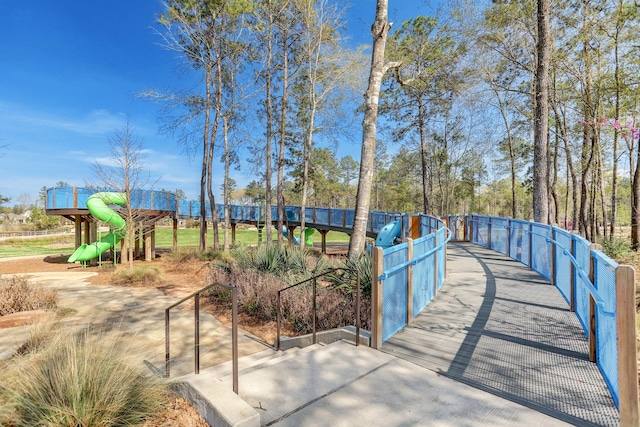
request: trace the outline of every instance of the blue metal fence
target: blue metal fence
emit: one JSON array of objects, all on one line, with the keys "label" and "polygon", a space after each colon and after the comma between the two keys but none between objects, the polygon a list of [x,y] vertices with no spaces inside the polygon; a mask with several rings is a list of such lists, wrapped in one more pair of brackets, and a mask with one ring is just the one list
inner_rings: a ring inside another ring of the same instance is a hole
[{"label": "blue metal fence", "polygon": [[406,285],[407,281],[407,270],[406,268],[408,244],[404,243],[399,245],[389,247],[384,251],[383,268],[386,273],[385,282],[383,289],[382,302],[382,314],[383,318],[382,329],[382,340],[386,340],[392,336],[406,324],[407,310],[407,289]]},{"label": "blue metal fence", "polygon": [[[619,406],[618,369],[616,279],[617,264],[599,250],[594,250],[592,243],[577,235],[556,227],[525,221],[474,215],[467,220],[472,242],[508,255],[533,269],[546,279],[552,281],[576,315],[586,335],[596,343],[595,358],[615,402]],[[595,336],[591,336],[590,328],[595,328]]]},{"label": "blue metal fence", "polygon": [[[450,232],[442,220],[424,215],[420,215],[419,228],[422,237],[383,249],[378,248],[381,253],[381,261],[374,257],[374,262],[382,262],[382,273],[374,283],[374,293],[379,292],[381,300],[382,312],[379,318],[381,324],[373,328],[380,331],[380,342],[387,340],[408,323],[408,317],[414,317],[433,299],[437,289],[441,288],[444,281],[446,269],[446,245],[451,237]],[[408,228],[409,221],[408,217],[402,221]],[[408,316],[408,304],[411,305],[411,316]],[[407,299],[409,289],[411,289],[411,298]],[[381,286],[381,292],[375,289]],[[374,323],[377,317],[374,313]],[[412,252],[412,257],[407,256]],[[375,271],[380,271],[374,266]]]}]

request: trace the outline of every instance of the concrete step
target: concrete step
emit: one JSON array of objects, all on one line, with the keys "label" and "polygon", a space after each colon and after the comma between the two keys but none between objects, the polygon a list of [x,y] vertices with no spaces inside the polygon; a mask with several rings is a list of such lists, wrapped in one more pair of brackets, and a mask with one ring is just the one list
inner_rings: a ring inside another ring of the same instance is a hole
[{"label": "concrete step", "polygon": [[[244,363],[239,363],[239,380],[248,374],[257,370],[264,369],[277,364],[285,362],[292,358],[299,357],[303,354],[314,351],[322,347],[322,344],[316,344],[302,348],[296,347],[285,351],[275,352],[275,354],[268,355],[251,363],[252,362]],[[224,375],[217,377],[220,382],[232,381],[232,365],[229,364]]]},{"label": "concrete step", "polygon": [[[322,397],[346,386],[360,377],[367,374],[392,361],[394,357],[363,346],[358,346],[340,341],[331,344],[297,351],[291,357],[274,359],[244,373],[239,380],[239,396],[260,413],[261,425],[268,424],[297,410]],[[223,382],[231,389],[231,378],[226,378]]]}]

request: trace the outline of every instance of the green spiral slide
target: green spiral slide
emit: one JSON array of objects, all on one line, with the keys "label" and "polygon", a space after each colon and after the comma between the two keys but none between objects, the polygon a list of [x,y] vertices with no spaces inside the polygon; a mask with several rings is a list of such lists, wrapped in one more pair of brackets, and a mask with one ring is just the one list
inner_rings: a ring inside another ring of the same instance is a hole
[{"label": "green spiral slide", "polygon": [[126,221],[112,209],[107,205],[115,205],[126,206],[126,197],[125,193],[110,192],[100,192],[89,197],[86,203],[88,209],[91,214],[98,219],[111,225],[111,231],[98,241],[88,244],[83,244],[69,257],[68,262],[71,263],[78,261],[87,261],[97,257],[117,244],[122,238],[126,231]]}]

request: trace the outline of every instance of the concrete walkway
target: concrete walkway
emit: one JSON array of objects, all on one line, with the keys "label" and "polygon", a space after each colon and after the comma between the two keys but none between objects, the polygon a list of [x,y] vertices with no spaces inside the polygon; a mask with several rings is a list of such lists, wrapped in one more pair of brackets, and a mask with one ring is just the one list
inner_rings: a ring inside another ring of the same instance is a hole
[{"label": "concrete walkway", "polygon": [[[78,271],[63,272],[29,273],[23,275],[33,282],[58,291],[60,307],[74,310],[71,314],[60,319],[61,327],[76,328],[88,328],[100,333],[117,333],[123,345],[135,352],[137,361],[153,372],[164,375],[165,367],[165,309],[180,299],[166,296],[155,288],[91,285],[85,280],[97,273]],[[183,310],[176,308],[171,311],[170,329],[171,333],[171,376],[183,375],[194,371],[194,323],[193,310]],[[200,341],[201,367],[213,366],[231,359],[231,339],[230,328],[224,326],[210,314],[200,311]],[[31,326],[21,326],[0,330],[0,359],[9,357],[29,337]],[[268,348],[246,331],[239,331],[240,357]]]}]

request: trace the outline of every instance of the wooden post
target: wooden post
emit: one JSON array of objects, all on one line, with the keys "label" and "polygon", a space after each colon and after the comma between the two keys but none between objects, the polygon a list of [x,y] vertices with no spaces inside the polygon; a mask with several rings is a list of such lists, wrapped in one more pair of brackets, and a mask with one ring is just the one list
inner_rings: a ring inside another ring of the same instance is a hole
[{"label": "wooden post", "polygon": [[616,315],[617,337],[618,369],[618,390],[619,404],[620,426],[624,427],[629,426],[637,427],[640,423],[638,403],[639,394],[638,390],[637,371],[636,328],[635,272],[633,267],[626,265],[620,265],[616,270]]},{"label": "wooden post", "polygon": [[236,240],[236,223],[231,222],[231,242],[232,246],[235,246]]},{"label": "wooden post", "polygon": [[[413,300],[413,285],[412,266],[410,263],[407,267],[406,274],[406,323],[407,325],[412,321],[413,317],[413,308],[412,304]],[[403,239],[407,244],[407,261],[412,260],[414,256],[413,243],[413,239],[409,238]]]},{"label": "wooden post", "polygon": [[144,245],[143,244],[141,245],[144,233],[144,228],[143,230],[142,226],[139,228],[134,227],[133,229],[134,233],[133,240],[134,240],[133,257],[134,259],[138,258],[138,260],[141,256],[140,247]]},{"label": "wooden post", "polygon": [[150,247],[151,255],[151,260],[155,260],[156,255],[155,250],[156,249],[155,245],[156,245],[155,241],[156,235],[155,225],[154,223],[151,227],[150,233],[150,237],[151,249]]},{"label": "wooden post", "polygon": [[322,254],[326,254],[326,236],[329,230],[319,230],[319,231],[321,235],[321,252]]},{"label": "wooden post", "polygon": [[91,239],[90,230],[90,226],[91,222],[89,219],[85,218],[84,218],[83,222],[84,226],[84,243],[86,244],[90,243]]},{"label": "wooden post", "polygon": [[372,281],[371,321],[372,325],[371,338],[371,347],[375,349],[381,348],[382,342],[382,307],[383,285],[382,281],[378,281],[378,277],[383,274],[383,249],[379,247],[373,247],[373,266],[372,270],[373,274]]},{"label": "wooden post", "polygon": [[[98,240],[97,235],[97,223],[95,222],[90,222],[89,225],[89,230],[90,237],[89,241],[90,243],[94,242]],[[97,265],[97,260],[96,258],[89,260],[89,265],[93,266]]]},{"label": "wooden post", "polygon": [[127,242],[129,239],[125,237],[121,241],[121,264],[124,264],[128,262],[128,247]]},{"label": "wooden post", "polygon": [[144,243],[145,261],[151,261],[152,259],[152,240],[151,231],[147,228],[144,233]]},{"label": "wooden post", "polygon": [[[597,340],[596,305],[593,296],[590,292],[589,303],[589,358],[591,362],[597,362]],[[601,246],[598,244],[592,244],[589,248],[589,277],[592,284],[595,284],[595,262],[590,253],[594,250],[600,250]]]},{"label": "wooden post", "polygon": [[177,217],[174,217],[172,222],[173,228],[173,251],[177,253],[178,247],[178,221]]},{"label": "wooden post", "polygon": [[76,215],[74,219],[75,231],[75,249],[79,248],[82,244],[82,224],[83,220],[81,215]]}]

